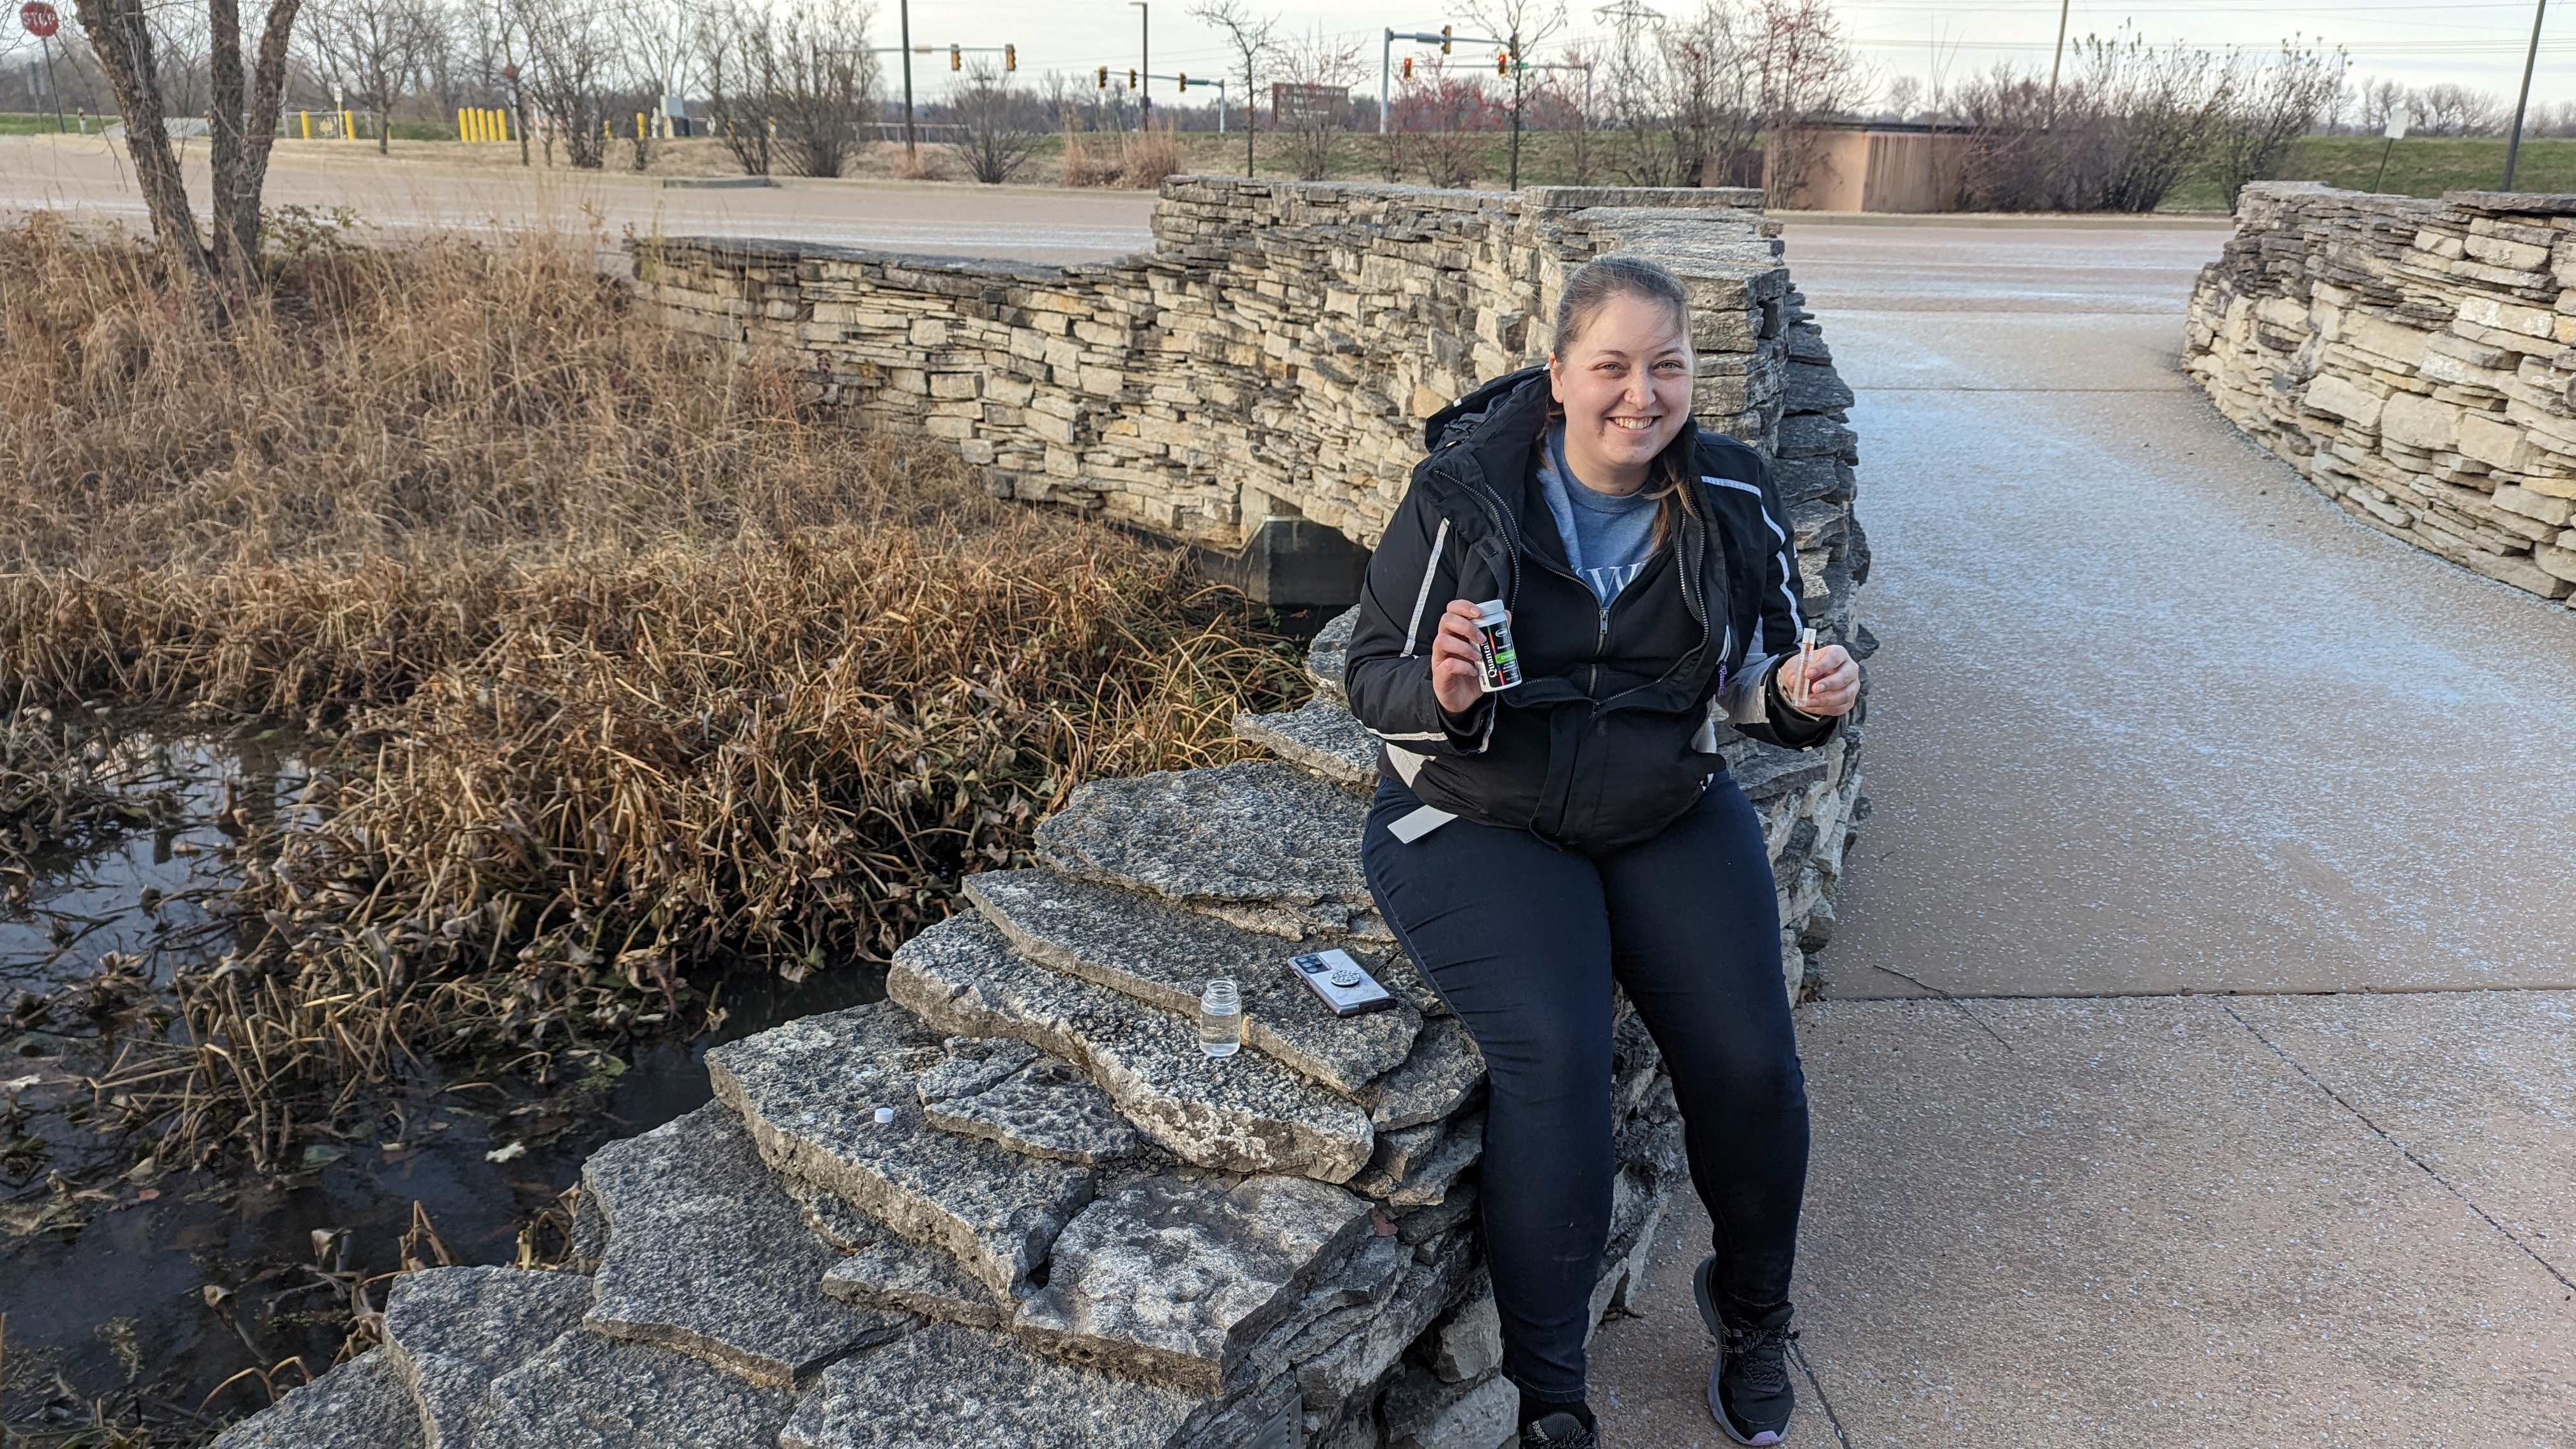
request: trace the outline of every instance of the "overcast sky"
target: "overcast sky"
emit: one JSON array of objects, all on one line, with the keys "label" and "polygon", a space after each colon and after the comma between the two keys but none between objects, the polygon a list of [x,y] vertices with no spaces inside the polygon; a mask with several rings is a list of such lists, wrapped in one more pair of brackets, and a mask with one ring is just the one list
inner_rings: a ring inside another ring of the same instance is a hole
[{"label": "overcast sky", "polygon": [[[2315,0],[2143,0],[2119,5],[2071,0],[2070,37],[2116,33],[2125,22],[2151,42],[2272,49],[2294,33],[2347,50],[2356,79],[2385,75],[2414,87],[2450,80],[2494,91],[2510,106],[2533,22],[2533,0],[2353,1],[2336,5]],[[1838,0],[1835,7],[1851,38],[1882,80],[1904,74],[1928,82],[1937,63],[1953,78],[2004,61],[2046,68],[2055,39],[2060,0],[1986,0],[1962,5],[1912,0]],[[1017,45],[1023,78],[1058,69],[1084,76],[1103,63],[1121,70],[1137,63],[1139,11],[1119,0],[913,0],[914,44]],[[1395,0],[1395,4],[1327,1],[1275,7],[1284,31],[1319,31],[1364,49],[1369,80],[1357,89],[1373,92],[1382,30],[1437,31],[1445,22],[1469,32],[1466,4],[1444,9],[1426,0]],[[1227,53],[1216,33],[1187,16],[1188,0],[1152,0],[1153,71],[1219,74]],[[2543,31],[2534,100],[2576,101],[2576,5],[2564,4]],[[1601,50],[1613,27],[1594,11],[1598,0],[1568,0],[1569,40]],[[943,56],[916,59],[916,84],[926,97],[943,88],[949,76]],[[880,0],[877,25],[891,44],[896,18],[896,0]],[[1644,0],[1651,9],[1679,15],[1698,0]],[[1273,14],[1273,6],[1251,3],[1254,13]]]}]

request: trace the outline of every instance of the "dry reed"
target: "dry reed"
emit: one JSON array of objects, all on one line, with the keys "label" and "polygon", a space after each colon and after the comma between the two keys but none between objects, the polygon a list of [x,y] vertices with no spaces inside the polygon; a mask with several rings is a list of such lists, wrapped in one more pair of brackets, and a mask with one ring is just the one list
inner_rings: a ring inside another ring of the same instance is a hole
[{"label": "dry reed", "polygon": [[0,234],[0,390],[57,404],[0,413],[0,501],[16,524],[0,551],[0,682],[52,702],[95,696],[298,718],[328,735],[308,799],[318,824],[246,847],[241,912],[256,941],[177,987],[190,1037],[183,1071],[158,1079],[167,1153],[236,1151],[258,1166],[433,1053],[463,1051],[542,1070],[557,1052],[693,1023],[692,970],[743,964],[787,973],[881,955],[946,908],[959,872],[1024,859],[1032,823],[1085,776],[1232,759],[1231,714],[1292,701],[1294,656],[1238,598],[1194,587],[1174,553],[1094,524],[988,500],[967,468],[935,445],[806,416],[792,377],[726,363],[650,322],[594,264],[596,238],[535,237],[362,249],[325,241],[276,260],[272,291],[219,333],[170,300],[149,254],[42,219]]}]

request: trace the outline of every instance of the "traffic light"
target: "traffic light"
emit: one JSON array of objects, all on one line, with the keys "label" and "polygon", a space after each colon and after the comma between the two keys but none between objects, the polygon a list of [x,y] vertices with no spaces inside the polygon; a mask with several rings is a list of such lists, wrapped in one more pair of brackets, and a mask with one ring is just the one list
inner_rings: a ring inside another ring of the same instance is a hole
[{"label": "traffic light", "polygon": [[1441,48],[1444,55],[1452,54],[1452,42],[1453,26],[1443,25]]},{"label": "traffic light", "polygon": [[1414,59],[1410,55],[1402,59],[1401,68],[1401,78],[1409,83],[1413,79],[1414,65]]},{"label": "traffic light", "polygon": [[1132,92],[1138,88],[1138,73],[1136,69],[1131,67],[1128,73],[1128,89]]},{"label": "traffic light", "polygon": [[1176,73],[1177,91],[1185,97],[1186,90],[1189,83],[1186,73]]},{"label": "traffic light", "polygon": [[1015,44],[1006,43],[1003,48],[1006,72],[1016,72],[1016,61]]},{"label": "traffic light", "polygon": [[1508,76],[1510,68],[1510,57],[1508,51],[1498,51],[1495,60],[1496,69],[1498,76]]},{"label": "traffic light", "polygon": [[1096,75],[1096,85],[1099,90],[1105,91],[1107,86],[1109,71],[1107,66],[1103,65],[1097,68]]},{"label": "traffic light", "polygon": [[952,72],[962,70],[962,47],[957,44],[952,44],[950,48],[950,58]]}]

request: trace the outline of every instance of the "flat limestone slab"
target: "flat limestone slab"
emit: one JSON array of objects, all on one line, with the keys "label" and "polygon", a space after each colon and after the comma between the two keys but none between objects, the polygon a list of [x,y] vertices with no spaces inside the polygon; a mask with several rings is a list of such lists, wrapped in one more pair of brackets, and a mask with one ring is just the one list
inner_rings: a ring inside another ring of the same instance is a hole
[{"label": "flat limestone slab", "polygon": [[1296,1307],[1303,1289],[1372,1232],[1368,1202],[1339,1188],[1300,1177],[1269,1175],[1233,1182],[1185,1172],[1139,1180],[1085,1208],[1056,1240],[1047,1286],[1020,1305],[1017,1328],[1049,1340],[1050,1350],[1111,1371],[1158,1378],[1195,1393],[1216,1394],[1255,1339]]},{"label": "flat limestone slab", "polygon": [[890,997],[946,1033],[976,1037],[1015,1036],[1080,1066],[1115,1100],[1122,1114],[1171,1152],[1194,1165],[1238,1172],[1293,1172],[1331,1182],[1345,1181],[1365,1166],[1373,1147],[1373,1129],[1360,1107],[1249,1050],[1222,1061],[1205,1056],[1192,1024],[1131,997],[1020,958],[1002,933],[978,912],[944,920],[899,948],[887,981]]},{"label": "flat limestone slab", "polygon": [[[1233,978],[1244,996],[1246,1041],[1311,1080],[1353,1096],[1406,1059],[1423,1021],[1410,1004],[1347,1019],[1335,1017],[1293,974],[1287,963],[1294,950],[1278,939],[1128,891],[1092,883],[1049,870],[984,871],[964,878],[965,891],[1024,956],[1186,1017],[1194,1015],[1200,995],[1212,978]],[[1363,957],[1361,965],[1376,970],[1379,961]]]},{"label": "flat limestone slab", "polygon": [[1007,1038],[952,1038],[948,1057],[922,1074],[915,1086],[928,1121],[946,1130],[986,1138],[1020,1153],[1098,1166],[1132,1158],[1149,1150],[1148,1140],[1120,1115],[1111,1099],[1070,1063],[1046,1055],[1024,1041]]},{"label": "flat limestone slab", "polygon": [[272,1406],[228,1429],[214,1441],[214,1449],[420,1449],[425,1443],[419,1408],[389,1354],[379,1347],[338,1366],[311,1383],[292,1390]]},{"label": "flat limestone slab", "polygon": [[488,1267],[445,1267],[397,1276],[388,1290],[384,1317],[388,1357],[417,1404],[418,1420],[427,1449],[456,1449],[472,1443],[472,1426],[494,1379],[576,1326],[594,1298],[592,1280],[578,1275]]},{"label": "flat limestone slab", "polygon": [[835,1193],[792,1179],[786,1185],[806,1224],[838,1255],[822,1278],[822,1291],[838,1300],[883,1311],[915,1314],[933,1321],[996,1329],[1008,1323],[1013,1307],[964,1270],[947,1251],[903,1237]]},{"label": "flat limestone slab", "polygon": [[1392,941],[1361,876],[1358,847],[1367,804],[1357,795],[1282,762],[1246,761],[1225,766],[1089,782],[1035,832],[1040,860],[1067,874],[1142,891],[1292,940],[1346,935],[1369,941]]},{"label": "flat limestone slab", "polygon": [[1338,702],[1323,700],[1294,711],[1237,715],[1233,727],[1236,736],[1263,747],[1280,758],[1342,786],[1364,791],[1373,790],[1378,779],[1378,741]]},{"label": "flat limestone slab", "polygon": [[[1095,1187],[1092,1168],[1022,1155],[982,1139],[940,1129],[923,1118],[916,1079],[943,1056],[940,1038],[894,1002],[880,1002],[802,1019],[709,1051],[706,1059],[716,1097],[739,1112],[772,1168],[830,1189],[905,1235],[944,1248],[998,1296],[1015,1296],[1066,1221],[1089,1200]],[[892,1108],[894,1121],[880,1125],[873,1118],[878,1107]]]},{"label": "flat limestone slab", "polygon": [[1406,1063],[1375,1085],[1371,1103],[1371,1121],[1381,1130],[1391,1130],[1440,1120],[1452,1114],[1483,1087],[1486,1068],[1471,1035],[1453,1016],[1428,1019]]},{"label": "flat limestone slab", "polygon": [[[1797,1014],[1816,1132],[1795,1296],[1807,1359],[1844,1432],[1850,1444],[2042,1443],[2122,1446],[2424,1443],[2559,1444],[2576,1439],[2576,1398],[2567,1393],[2576,1304],[2548,1267],[2564,1250],[2508,1234],[2512,1182],[2566,1181],[2566,1156],[2494,1157],[2495,1179],[2459,1176],[2466,1203],[2326,1091],[2346,1057],[2303,1042],[2294,1068],[2245,1025],[2263,1011],[2304,1012],[2334,1003],[2233,998],[1815,1003]],[[1707,1243],[1707,1220],[1686,1192],[1634,1303],[1644,1316],[1607,1325],[1593,1349],[1595,1404],[1610,1403],[1605,1437],[1619,1443],[1722,1444],[1696,1400],[1712,1352],[1690,1300],[1689,1273]],[[2511,1101],[2541,1074],[2506,1058],[2483,1109]],[[2440,997],[2385,997],[2393,1023],[2421,1003],[2432,1039],[2445,1027]],[[1822,1419],[1804,1421],[1791,1442],[1818,1436]]]},{"label": "flat limestone slab", "polygon": [[604,1337],[576,1327],[497,1379],[476,1420],[472,1449],[744,1449],[772,1444],[797,1403],[794,1392],[755,1384],[692,1355],[652,1345]]},{"label": "flat limestone slab", "polygon": [[1202,1398],[1134,1379],[1114,1376],[1037,1354],[1009,1335],[939,1324],[828,1369],[775,1441],[784,1449],[945,1449],[949,1446],[1010,1446],[1014,1449],[1165,1449],[1206,1405]]},{"label": "flat limestone slab", "polygon": [[645,1133],[605,1145],[584,1164],[583,1184],[600,1204],[613,1232],[595,1277],[597,1297],[583,1321],[603,1335],[654,1343],[697,1355],[757,1382],[787,1388],[848,1353],[918,1326],[912,1314],[868,1311],[824,1295],[822,1278],[839,1256],[809,1229],[790,1196],[771,1175],[737,1115],[718,1102]]}]

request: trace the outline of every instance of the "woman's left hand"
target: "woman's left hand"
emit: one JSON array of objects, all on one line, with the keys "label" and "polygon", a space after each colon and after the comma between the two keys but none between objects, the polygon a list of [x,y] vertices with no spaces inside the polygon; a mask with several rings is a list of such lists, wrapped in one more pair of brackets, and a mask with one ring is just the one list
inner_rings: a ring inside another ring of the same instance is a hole
[{"label": "woman's left hand", "polygon": [[1849,712],[1858,701],[1860,678],[1858,665],[1841,645],[1827,645],[1816,648],[1803,668],[1800,654],[1787,654],[1777,673],[1779,695],[1800,713],[1819,718],[1839,717]]}]

